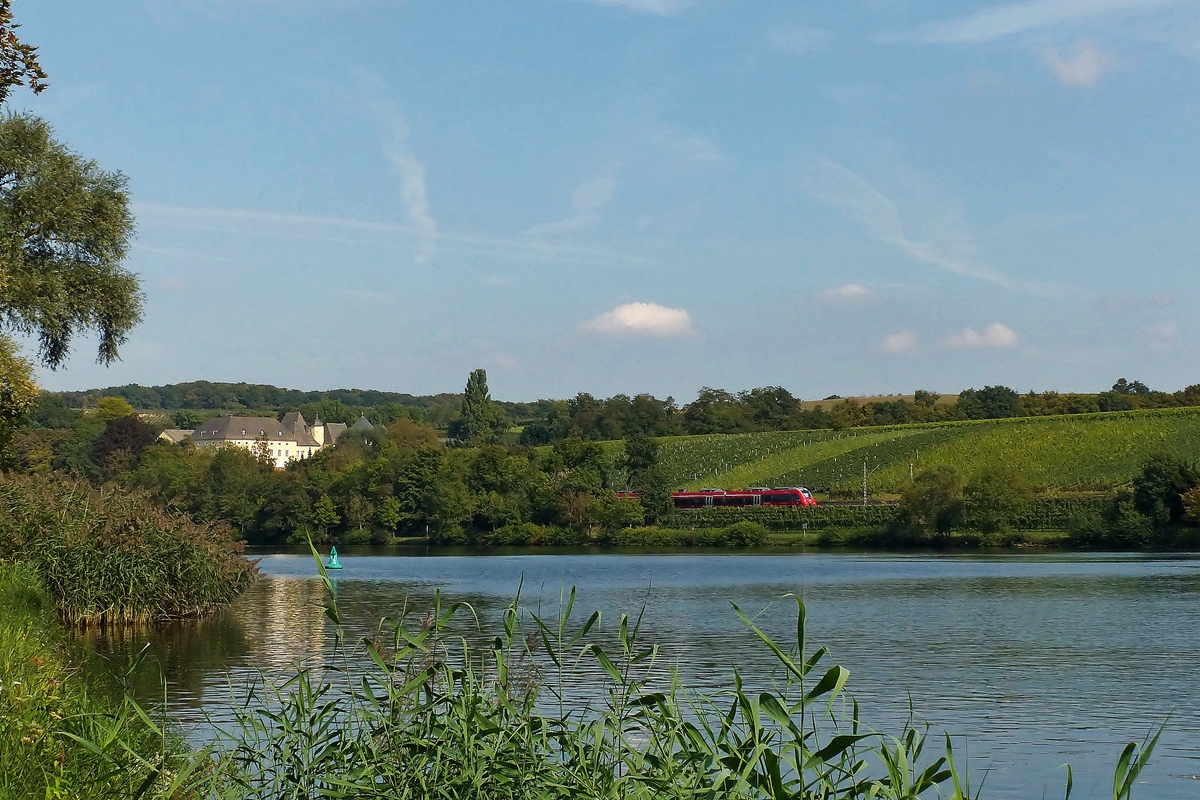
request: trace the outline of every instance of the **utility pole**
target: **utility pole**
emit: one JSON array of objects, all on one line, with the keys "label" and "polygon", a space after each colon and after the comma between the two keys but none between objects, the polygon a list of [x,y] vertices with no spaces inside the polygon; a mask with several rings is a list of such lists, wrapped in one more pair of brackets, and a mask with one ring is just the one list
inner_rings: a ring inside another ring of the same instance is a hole
[{"label": "utility pole", "polygon": [[863,504],[865,507],[868,503],[867,484],[867,463],[864,458],[863,469]]}]

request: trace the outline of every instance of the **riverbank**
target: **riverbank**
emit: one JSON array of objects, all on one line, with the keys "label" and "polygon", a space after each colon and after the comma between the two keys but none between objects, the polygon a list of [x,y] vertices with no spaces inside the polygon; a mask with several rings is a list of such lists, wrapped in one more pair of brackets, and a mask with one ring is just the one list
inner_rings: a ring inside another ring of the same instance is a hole
[{"label": "riverbank", "polygon": [[0,563],[0,799],[46,798],[50,800],[109,800],[141,796],[145,798],[171,797],[170,780],[164,771],[183,761],[183,747],[122,694],[119,687],[101,685],[96,677],[85,677],[78,665],[79,659],[57,621],[54,606],[32,567]]}]

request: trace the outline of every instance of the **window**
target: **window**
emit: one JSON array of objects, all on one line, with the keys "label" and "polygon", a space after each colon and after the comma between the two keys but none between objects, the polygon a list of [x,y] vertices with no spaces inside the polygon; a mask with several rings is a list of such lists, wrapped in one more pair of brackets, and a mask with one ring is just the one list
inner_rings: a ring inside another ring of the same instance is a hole
[{"label": "window", "polygon": [[244,429],[241,431],[242,435],[246,435],[246,430]]}]

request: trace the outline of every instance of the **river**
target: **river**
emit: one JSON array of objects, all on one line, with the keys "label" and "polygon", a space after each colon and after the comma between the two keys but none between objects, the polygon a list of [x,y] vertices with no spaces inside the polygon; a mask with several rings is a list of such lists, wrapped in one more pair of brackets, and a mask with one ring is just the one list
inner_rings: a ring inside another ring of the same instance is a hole
[{"label": "river", "polygon": [[[662,646],[662,664],[676,667],[687,686],[703,689],[727,687],[735,665],[750,682],[764,683],[778,664],[735,615],[731,603],[758,617],[760,626],[784,642],[794,642],[795,604],[781,598],[789,591],[803,596],[808,610],[810,642],[831,648],[832,660],[850,669],[849,689],[861,705],[863,721],[889,732],[907,718],[910,698],[918,717],[955,737],[960,760],[967,751],[975,784],[986,774],[984,798],[1061,797],[1067,761],[1075,769],[1075,798],[1111,797],[1112,768],[1124,742],[1141,739],[1167,719],[1167,728],[1136,796],[1169,800],[1200,797],[1200,558],[1179,556],[1083,555],[929,555],[798,553],[709,554],[681,553],[443,554],[346,554],[337,581],[339,606],[352,642],[406,602],[424,609],[436,587],[448,601],[470,601],[484,633],[495,633],[499,617],[523,580],[522,605],[553,612],[563,591],[578,587],[577,612],[599,610],[610,633],[620,612],[635,614],[645,605],[644,639]],[[328,656],[334,634],[322,611],[323,594],[311,556],[268,553],[261,560],[262,579],[219,619],[94,641],[96,650],[119,659],[147,641],[166,675],[168,704],[194,737],[203,738],[207,720],[224,720],[232,693],[260,672],[275,673]]]}]

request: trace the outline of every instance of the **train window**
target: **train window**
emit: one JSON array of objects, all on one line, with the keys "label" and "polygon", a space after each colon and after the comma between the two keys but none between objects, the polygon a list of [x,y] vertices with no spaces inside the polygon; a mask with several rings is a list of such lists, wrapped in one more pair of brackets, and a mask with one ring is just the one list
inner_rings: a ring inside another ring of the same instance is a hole
[{"label": "train window", "polygon": [[757,506],[761,505],[762,501],[762,495],[754,495],[753,500],[753,505]]}]

